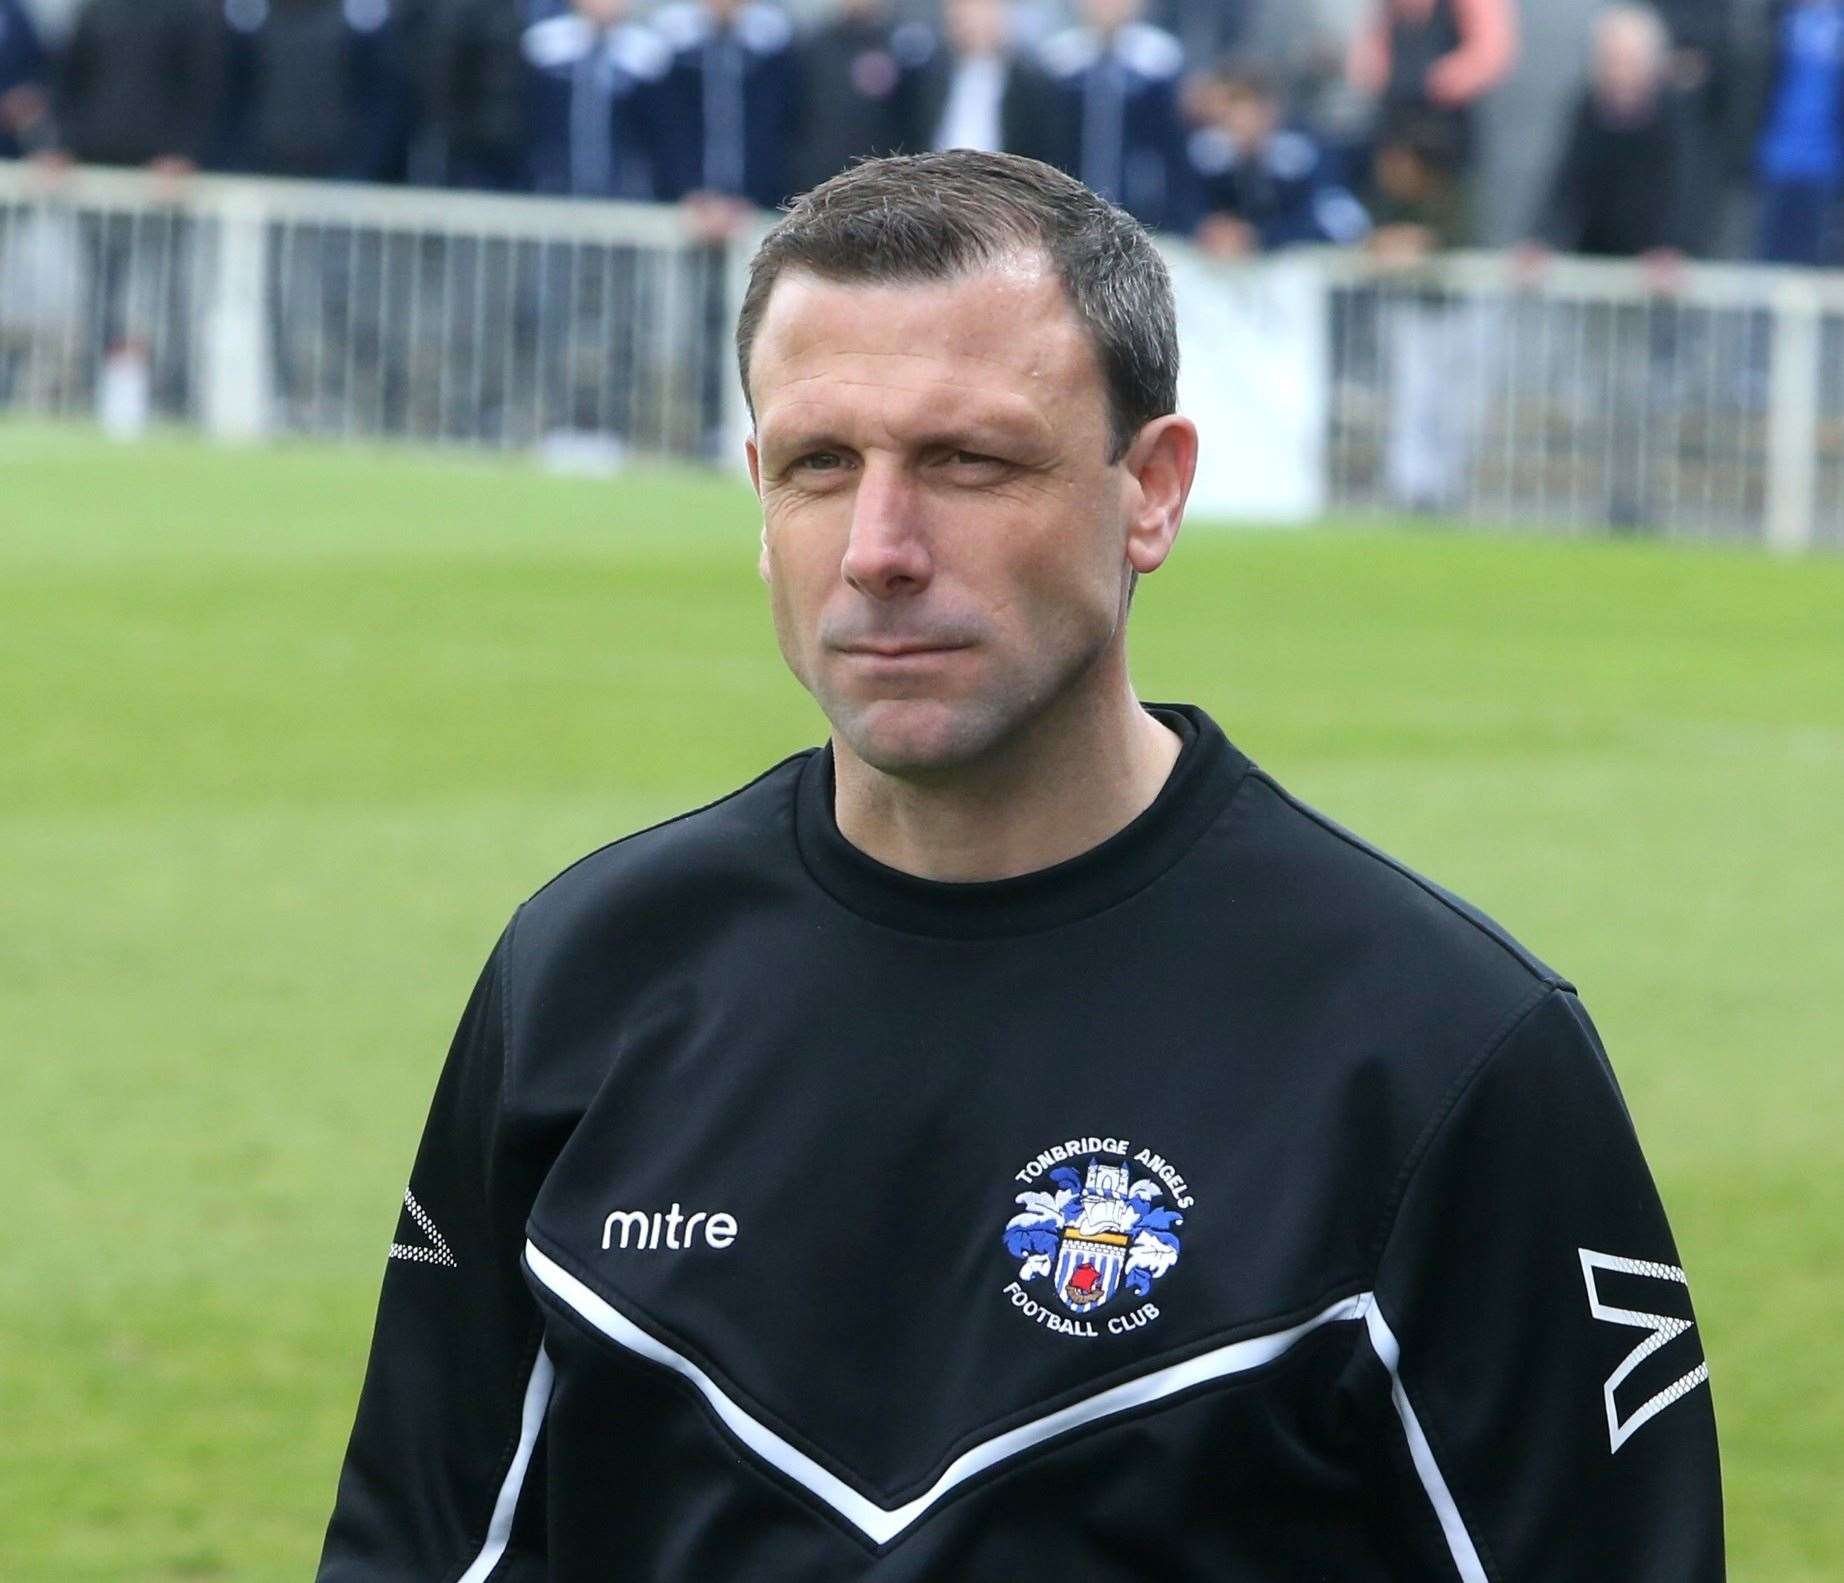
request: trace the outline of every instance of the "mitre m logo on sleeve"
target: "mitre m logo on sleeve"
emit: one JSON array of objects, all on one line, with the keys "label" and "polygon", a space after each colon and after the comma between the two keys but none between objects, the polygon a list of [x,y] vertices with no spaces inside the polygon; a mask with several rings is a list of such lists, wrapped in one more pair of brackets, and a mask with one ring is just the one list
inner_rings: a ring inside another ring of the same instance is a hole
[{"label": "mitre m logo on sleeve", "polygon": [[1037,1185],[1015,1196],[1020,1209],[1007,1223],[1002,1237],[1006,1252],[1020,1263],[1005,1293],[1026,1316],[1055,1332],[1085,1338],[1125,1333],[1158,1319],[1160,1309],[1147,1299],[1179,1260],[1181,1245],[1177,1229],[1193,1204],[1185,1177],[1159,1154],[1120,1138],[1087,1137],[1054,1144],[1015,1174],[1018,1182]]}]

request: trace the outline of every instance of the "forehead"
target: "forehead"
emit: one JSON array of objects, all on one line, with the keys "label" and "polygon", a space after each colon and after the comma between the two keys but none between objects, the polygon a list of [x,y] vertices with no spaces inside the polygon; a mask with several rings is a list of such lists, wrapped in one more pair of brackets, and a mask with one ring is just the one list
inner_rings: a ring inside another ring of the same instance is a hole
[{"label": "forehead", "polygon": [[1091,338],[1047,263],[1023,257],[949,280],[912,282],[838,282],[795,270],[776,280],[750,355],[750,384],[760,431],[811,418],[818,411],[887,414],[925,409],[938,414],[1036,421],[1060,429],[1082,425],[1106,400]]}]

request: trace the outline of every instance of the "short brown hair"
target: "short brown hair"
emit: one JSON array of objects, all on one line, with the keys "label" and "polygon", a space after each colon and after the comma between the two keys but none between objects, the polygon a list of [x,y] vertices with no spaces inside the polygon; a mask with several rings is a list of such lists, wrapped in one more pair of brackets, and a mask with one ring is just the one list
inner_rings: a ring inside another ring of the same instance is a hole
[{"label": "short brown hair", "polygon": [[1113,461],[1120,459],[1143,424],[1176,410],[1178,361],[1176,317],[1168,271],[1142,225],[1061,170],[1021,156],[954,149],[938,153],[866,159],[801,196],[768,234],[752,260],[736,329],[739,372],[753,417],[749,380],[751,353],[773,286],[784,271],[794,268],[837,282],[924,282],[960,277],[1023,249],[1045,254],[1073,308],[1091,333],[1107,388]]}]

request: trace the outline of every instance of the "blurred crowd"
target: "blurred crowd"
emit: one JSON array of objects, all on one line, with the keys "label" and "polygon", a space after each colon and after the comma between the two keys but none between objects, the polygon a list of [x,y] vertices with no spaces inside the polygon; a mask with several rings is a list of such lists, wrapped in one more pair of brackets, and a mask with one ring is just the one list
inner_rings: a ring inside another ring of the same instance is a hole
[{"label": "blurred crowd", "polygon": [[[1015,150],[1064,166],[1159,230],[1191,235],[1216,255],[1240,257],[1306,242],[1366,244],[1395,259],[1466,242],[1480,109],[1519,65],[1517,0],[1347,0],[1341,30],[1304,0],[810,0],[797,17],[761,0],[0,0],[0,154],[181,172],[197,169],[683,203],[696,231],[715,239],[868,153],[962,146]],[[1837,262],[1844,177],[1844,0],[1665,0],[1607,4],[1589,21],[1587,85],[1559,137],[1554,170],[1527,227],[1527,259],[1555,250],[1671,261],[1712,249],[1716,195],[1742,181],[1757,198],[1753,252],[1774,262]]]}]

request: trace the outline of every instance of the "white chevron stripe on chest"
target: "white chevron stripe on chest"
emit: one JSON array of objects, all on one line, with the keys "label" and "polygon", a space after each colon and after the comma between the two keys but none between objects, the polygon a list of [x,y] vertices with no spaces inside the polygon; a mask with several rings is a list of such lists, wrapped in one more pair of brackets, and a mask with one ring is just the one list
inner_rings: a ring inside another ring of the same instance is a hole
[{"label": "white chevron stripe on chest", "polygon": [[553,1295],[615,1344],[688,1380],[731,1434],[759,1459],[804,1488],[880,1546],[899,1536],[966,1481],[1055,1437],[1210,1382],[1264,1366],[1288,1352],[1300,1339],[1330,1323],[1363,1319],[1372,1301],[1368,1292],[1344,1298],[1310,1318],[1283,1330],[1232,1342],[1104,1390],[981,1442],[954,1459],[927,1490],[896,1507],[883,1506],[860,1493],[765,1425],[732,1399],[701,1367],[639,1327],[528,1240],[524,1260],[534,1276]]}]

